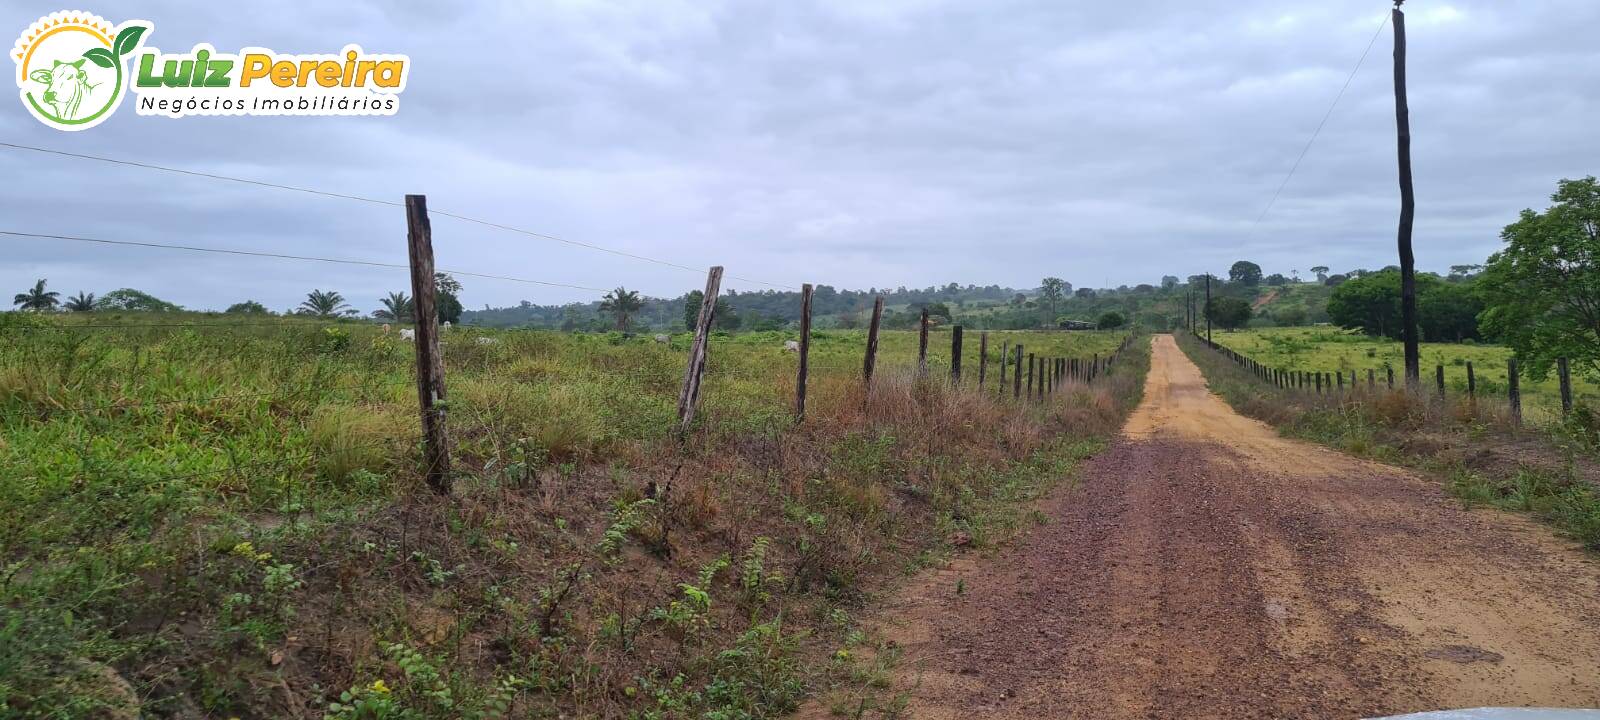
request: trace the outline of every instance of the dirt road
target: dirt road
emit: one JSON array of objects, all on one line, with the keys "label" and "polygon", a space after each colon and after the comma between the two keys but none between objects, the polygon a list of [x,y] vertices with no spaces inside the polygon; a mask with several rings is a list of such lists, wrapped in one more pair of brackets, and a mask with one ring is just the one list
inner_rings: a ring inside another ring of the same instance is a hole
[{"label": "dirt road", "polygon": [[888,603],[881,630],[906,650],[897,682],[910,693],[912,718],[1345,718],[1486,705],[1600,707],[1600,565],[1551,531],[1506,512],[1464,509],[1433,483],[1402,471],[1278,436],[1271,428],[1240,416],[1206,390],[1202,375],[1168,336],[1157,336],[1144,402],[1127,424],[1123,438],[1085,468],[1081,482],[1046,503],[1049,522],[994,558],[968,558],[917,580]]}]

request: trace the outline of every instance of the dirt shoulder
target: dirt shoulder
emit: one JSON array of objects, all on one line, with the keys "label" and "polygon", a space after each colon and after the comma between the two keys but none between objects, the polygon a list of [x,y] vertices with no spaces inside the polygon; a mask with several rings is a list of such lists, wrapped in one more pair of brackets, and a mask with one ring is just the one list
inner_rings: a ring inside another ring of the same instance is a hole
[{"label": "dirt shoulder", "polygon": [[1202,375],[1167,336],[1157,336],[1144,399],[1117,444],[1089,464],[1075,490],[1059,492],[1043,509],[1050,522],[992,559],[967,558],[919,578],[885,604],[879,631],[904,650],[896,684],[909,695],[908,716],[917,718],[1356,717],[1485,705],[1600,706],[1600,564],[1548,530],[1509,513],[1465,509],[1433,484],[1404,471],[1283,438],[1266,425],[1240,416],[1207,390]]}]

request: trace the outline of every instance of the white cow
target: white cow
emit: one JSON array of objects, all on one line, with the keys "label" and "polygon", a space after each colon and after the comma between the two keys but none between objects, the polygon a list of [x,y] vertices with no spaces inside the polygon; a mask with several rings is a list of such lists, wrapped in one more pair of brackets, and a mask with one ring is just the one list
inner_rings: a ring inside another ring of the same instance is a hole
[{"label": "white cow", "polygon": [[51,70],[37,69],[30,73],[30,79],[46,84],[47,88],[42,95],[43,102],[54,107],[58,118],[65,120],[76,120],[84,101],[96,86],[89,83],[86,71],[82,68],[85,60],[81,58],[68,64],[56,60]]},{"label": "white cow", "polygon": [[382,323],[382,331],[386,334],[391,332],[391,326],[387,323]]},{"label": "white cow", "polygon": [[498,343],[497,339],[490,337],[481,336],[474,339],[478,345],[492,345]]},{"label": "white cow", "polygon": [[800,348],[799,341],[785,341],[783,350],[791,352],[798,352]]},{"label": "white cow", "polygon": [[449,330],[451,326],[451,321],[444,321],[441,325],[441,330]]},{"label": "white cow", "polygon": [[414,329],[408,328],[404,328],[400,330],[400,338],[410,341],[415,341],[415,333]]}]

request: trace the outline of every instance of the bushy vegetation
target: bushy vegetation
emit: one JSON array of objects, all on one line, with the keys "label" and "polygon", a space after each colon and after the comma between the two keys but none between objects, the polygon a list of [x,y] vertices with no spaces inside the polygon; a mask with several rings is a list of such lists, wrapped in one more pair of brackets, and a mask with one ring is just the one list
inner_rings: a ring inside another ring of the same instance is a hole
[{"label": "bushy vegetation", "polygon": [[[792,709],[802,694],[850,675],[851,616],[872,584],[958,547],[989,546],[1023,524],[1025,503],[1068,475],[1136,402],[1145,365],[1140,345],[1095,387],[1071,386],[1042,405],[1000,399],[991,362],[986,393],[975,390],[978,337],[968,334],[965,388],[948,387],[948,334],[938,332],[927,378],[914,377],[915,334],[886,333],[873,396],[860,392],[860,331],[814,334],[808,421],[796,427],[789,409],[796,360],[782,332],[714,336],[700,422],[682,445],[669,433],[688,340],[544,332],[447,331],[444,343],[449,421],[460,475],[450,498],[420,488],[411,343],[367,323],[289,318],[212,328],[179,325],[229,322],[229,316],[0,313],[0,513],[0,714],[24,717],[143,716],[288,717],[769,717]],[[991,357],[1007,342],[1053,356],[1107,355],[1120,333],[993,333]]]}]

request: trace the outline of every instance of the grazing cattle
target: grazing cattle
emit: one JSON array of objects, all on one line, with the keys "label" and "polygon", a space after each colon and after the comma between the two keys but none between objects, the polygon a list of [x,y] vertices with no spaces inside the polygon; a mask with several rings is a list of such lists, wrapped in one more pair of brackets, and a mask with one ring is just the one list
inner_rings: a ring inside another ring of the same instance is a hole
[{"label": "grazing cattle", "polygon": [[95,86],[88,83],[87,74],[83,69],[84,59],[82,58],[67,64],[56,60],[51,70],[37,69],[30,74],[30,79],[48,85],[42,96],[43,102],[54,107],[57,117],[64,120],[76,120],[83,102]]},{"label": "grazing cattle", "polygon": [[800,348],[799,341],[785,341],[784,346],[784,350],[792,352],[798,352]]},{"label": "grazing cattle", "polygon": [[655,342],[661,344],[667,344],[670,340],[670,336],[663,334],[658,334],[653,337]]},{"label": "grazing cattle", "polygon": [[414,329],[408,328],[400,329],[400,337],[406,340],[415,340],[415,333]]},{"label": "grazing cattle", "polygon": [[387,334],[391,331],[391,325],[385,322],[382,326],[382,331]]},{"label": "grazing cattle", "polygon": [[442,330],[448,330],[451,326],[451,321],[444,321],[441,325]]},{"label": "grazing cattle", "polygon": [[479,336],[475,340],[478,345],[491,345],[495,344],[499,341],[495,338]]}]

